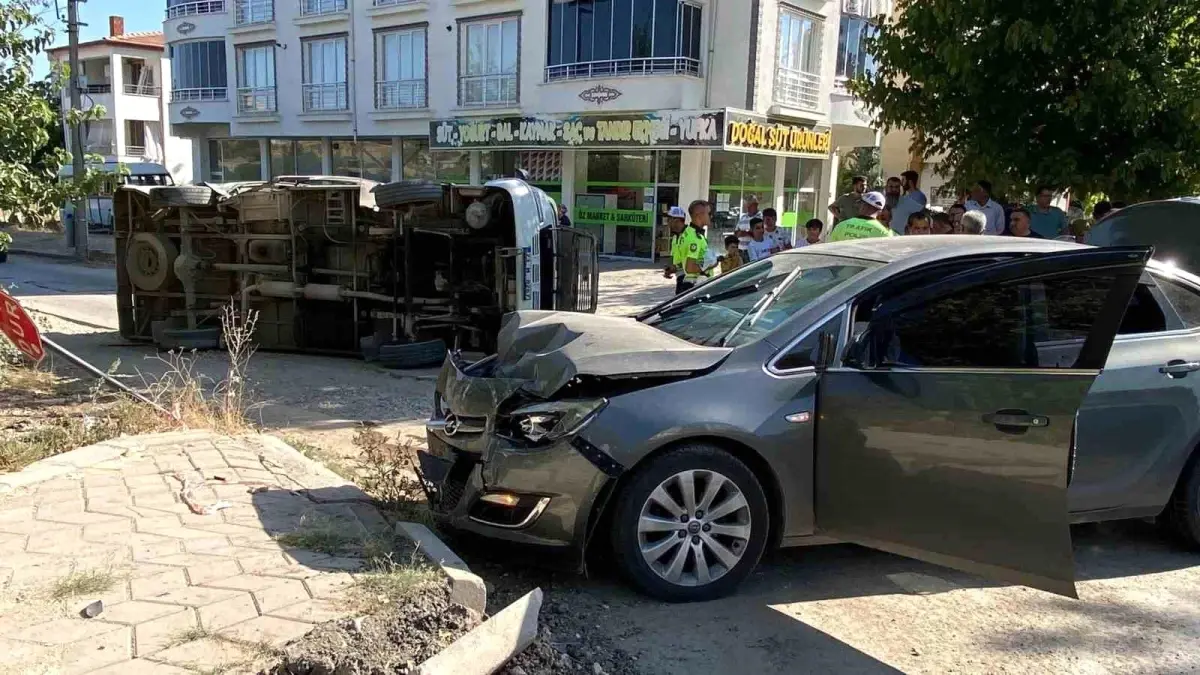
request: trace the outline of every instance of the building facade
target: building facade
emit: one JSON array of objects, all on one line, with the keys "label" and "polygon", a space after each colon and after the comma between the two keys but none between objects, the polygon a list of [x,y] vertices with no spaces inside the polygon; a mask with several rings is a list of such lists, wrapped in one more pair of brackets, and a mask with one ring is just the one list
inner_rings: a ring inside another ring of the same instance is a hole
[{"label": "building facade", "polygon": [[[178,184],[193,182],[193,152],[191,140],[173,135],[169,121],[165,83],[170,81],[170,62],[165,58],[163,33],[125,33],[123,18],[109,16],[109,36],[80,44],[80,83],[84,110],[100,105],[106,110],[102,118],[85,124],[82,135],[85,153],[103,156],[105,161],[127,163],[151,162],[164,165]],[[51,63],[68,63],[68,51],[65,46],[47,50]],[[70,108],[70,93],[64,88],[62,95],[62,109]],[[72,133],[63,120],[67,149],[72,148]]]},{"label": "building facade", "polygon": [[736,221],[748,196],[778,209],[787,228],[824,213],[834,186],[836,146],[875,132],[836,95],[843,0],[287,0],[169,0],[164,30],[173,62],[169,111],[175,129],[193,139],[197,180],[256,180],[291,174],[346,174],[382,181],[406,179],[475,182],[523,168],[534,182],[567,206],[576,225],[594,230],[608,254],[648,259],[668,248],[662,216],[670,206],[704,198],[716,204],[718,231]]}]

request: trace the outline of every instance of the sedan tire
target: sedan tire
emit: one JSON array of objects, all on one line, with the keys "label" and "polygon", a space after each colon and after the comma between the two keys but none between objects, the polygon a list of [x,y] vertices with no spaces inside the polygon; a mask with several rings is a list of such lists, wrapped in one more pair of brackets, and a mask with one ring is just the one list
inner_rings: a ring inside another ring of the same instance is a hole
[{"label": "sedan tire", "polygon": [[695,443],[679,447],[655,458],[638,470],[616,500],[611,540],[618,565],[634,585],[647,594],[673,603],[715,599],[733,592],[757,564],[766,544],[769,527],[769,513],[765,493],[753,472],[737,458],[716,445]]},{"label": "sedan tire", "polygon": [[1200,458],[1194,458],[1188,464],[1167,507],[1166,518],[1167,524],[1177,537],[1187,546],[1200,550]]}]

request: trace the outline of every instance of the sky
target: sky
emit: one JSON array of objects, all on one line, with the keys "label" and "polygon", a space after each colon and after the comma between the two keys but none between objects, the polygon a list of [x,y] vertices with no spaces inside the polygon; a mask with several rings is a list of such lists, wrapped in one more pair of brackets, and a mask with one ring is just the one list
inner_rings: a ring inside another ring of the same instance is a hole
[{"label": "sky", "polygon": [[[79,4],[79,21],[89,25],[81,27],[80,41],[84,42],[108,36],[108,17],[114,15],[123,16],[125,24],[125,32],[161,31],[164,17],[166,4],[165,0],[88,0]],[[57,19],[53,5],[54,0],[48,0],[51,4],[43,17],[55,30],[54,46],[65,46],[68,41],[65,24],[67,0],[57,0],[62,20]],[[49,68],[47,59],[43,57],[36,60],[35,67],[35,76],[40,77],[48,73]]]}]

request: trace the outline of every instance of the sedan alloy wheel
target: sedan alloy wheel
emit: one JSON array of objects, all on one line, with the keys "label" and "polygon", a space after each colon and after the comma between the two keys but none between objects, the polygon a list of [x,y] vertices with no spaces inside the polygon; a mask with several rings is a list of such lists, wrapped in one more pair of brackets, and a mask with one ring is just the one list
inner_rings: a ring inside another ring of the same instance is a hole
[{"label": "sedan alloy wheel", "polygon": [[669,583],[687,586],[704,585],[721,578],[736,566],[746,552],[752,530],[752,520],[748,501],[734,482],[718,472],[705,470],[687,470],[675,474],[660,483],[644,502],[638,523],[639,547],[644,560],[654,572]]}]

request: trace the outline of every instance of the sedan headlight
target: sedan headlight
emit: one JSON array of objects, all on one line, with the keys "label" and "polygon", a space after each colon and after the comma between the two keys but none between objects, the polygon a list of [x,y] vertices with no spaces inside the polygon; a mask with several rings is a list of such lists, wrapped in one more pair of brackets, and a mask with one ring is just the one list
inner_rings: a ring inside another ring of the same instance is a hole
[{"label": "sedan headlight", "polygon": [[522,407],[511,413],[509,427],[513,435],[533,443],[551,442],[578,432],[589,423],[608,404],[606,399],[581,399],[549,402]]}]

